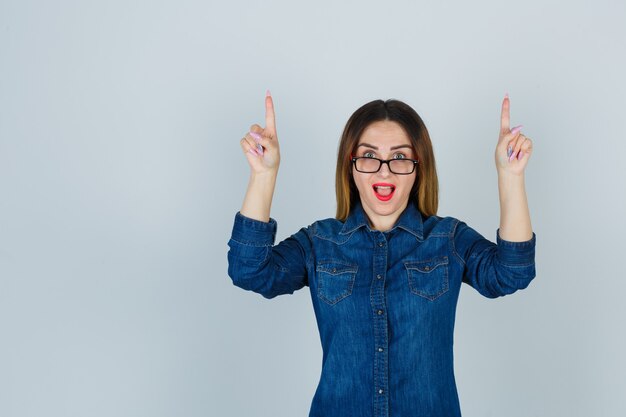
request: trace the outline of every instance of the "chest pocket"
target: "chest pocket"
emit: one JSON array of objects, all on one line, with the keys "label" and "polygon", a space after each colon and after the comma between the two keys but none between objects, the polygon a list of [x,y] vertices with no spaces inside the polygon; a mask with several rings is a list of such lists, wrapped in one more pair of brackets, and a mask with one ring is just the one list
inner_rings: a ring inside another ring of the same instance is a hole
[{"label": "chest pocket", "polygon": [[448,256],[443,256],[421,261],[410,261],[404,262],[407,271],[409,288],[412,293],[430,300],[434,300],[449,290],[448,269]]},{"label": "chest pocket", "polygon": [[358,268],[358,265],[335,261],[319,261],[316,267],[317,289],[318,298],[328,304],[332,305],[351,295],[353,288]]}]

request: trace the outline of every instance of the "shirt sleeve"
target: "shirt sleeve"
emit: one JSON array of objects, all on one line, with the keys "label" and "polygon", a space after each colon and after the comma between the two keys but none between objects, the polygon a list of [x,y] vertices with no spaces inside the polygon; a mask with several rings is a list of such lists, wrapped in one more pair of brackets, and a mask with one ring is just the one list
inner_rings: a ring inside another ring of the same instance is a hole
[{"label": "shirt sleeve", "polygon": [[496,232],[496,244],[490,241],[463,222],[459,221],[453,234],[454,251],[460,257],[464,264],[463,281],[471,286],[484,296],[490,298],[494,298],[510,294],[520,289],[525,289],[536,275],[535,264],[535,252],[536,236],[534,231],[531,240],[520,242],[507,241],[500,238],[498,228]]},{"label": "shirt sleeve", "polygon": [[258,293],[269,299],[282,294],[290,294],[308,284],[306,264],[311,245],[307,229],[303,228],[298,232],[282,241],[278,245],[274,245],[277,227],[276,221],[270,217],[269,223],[249,218],[237,211],[231,236],[228,242],[228,273],[235,285],[243,289]]}]

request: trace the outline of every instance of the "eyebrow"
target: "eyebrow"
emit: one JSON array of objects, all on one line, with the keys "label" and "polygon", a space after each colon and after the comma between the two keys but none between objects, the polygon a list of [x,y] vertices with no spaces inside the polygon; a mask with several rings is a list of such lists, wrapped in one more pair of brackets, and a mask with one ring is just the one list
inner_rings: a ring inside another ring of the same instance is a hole
[{"label": "eyebrow", "polygon": [[[407,144],[403,144],[405,145],[400,145],[391,147],[390,150],[394,150],[402,148],[408,148],[412,149],[412,146]],[[367,147],[371,148],[375,150],[379,150],[377,149],[379,148],[370,144],[364,143],[362,143],[358,145],[357,148],[361,146]]]}]

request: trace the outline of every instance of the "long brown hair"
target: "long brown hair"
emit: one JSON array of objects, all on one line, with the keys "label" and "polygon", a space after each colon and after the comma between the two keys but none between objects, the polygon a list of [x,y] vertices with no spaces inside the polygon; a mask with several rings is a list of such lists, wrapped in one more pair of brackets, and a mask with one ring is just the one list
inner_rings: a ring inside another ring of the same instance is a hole
[{"label": "long brown hair", "polygon": [[417,176],[409,197],[409,202],[415,204],[419,211],[426,216],[436,215],[438,207],[438,181],[432,144],[424,122],[413,108],[399,100],[390,99],[385,101],[381,100],[374,100],[364,105],[355,111],[349,119],[342,134],[338,150],[336,170],[336,193],[337,205],[336,220],[345,221],[354,205],[359,201],[359,194],[352,176],[352,168],[351,156],[354,152],[364,130],[372,123],[385,120],[396,122],[402,126],[410,139],[416,158],[419,162],[417,166]]}]

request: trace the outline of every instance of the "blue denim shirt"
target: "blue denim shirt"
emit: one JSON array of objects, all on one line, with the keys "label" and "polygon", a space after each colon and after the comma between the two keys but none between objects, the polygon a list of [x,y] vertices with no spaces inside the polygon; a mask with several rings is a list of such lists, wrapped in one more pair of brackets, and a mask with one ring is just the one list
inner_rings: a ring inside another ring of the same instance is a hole
[{"label": "blue denim shirt", "polygon": [[256,292],[267,298],[291,293],[305,286],[309,286],[323,350],[321,377],[310,407],[309,417],[461,416],[453,369],[453,334],[457,301],[462,281],[468,284],[486,297],[493,298],[506,295],[527,287],[535,275],[534,255],[536,236],[525,242],[504,241],[496,231],[497,244],[488,240],[466,224],[453,217],[423,216],[410,202],[393,228],[386,232],[372,230],[361,205],[355,206],[345,223],[332,218],[315,222],[274,246],[277,221],[261,222],[236,213],[228,254],[228,273],[236,286]]}]

